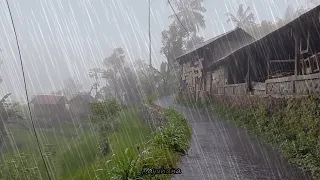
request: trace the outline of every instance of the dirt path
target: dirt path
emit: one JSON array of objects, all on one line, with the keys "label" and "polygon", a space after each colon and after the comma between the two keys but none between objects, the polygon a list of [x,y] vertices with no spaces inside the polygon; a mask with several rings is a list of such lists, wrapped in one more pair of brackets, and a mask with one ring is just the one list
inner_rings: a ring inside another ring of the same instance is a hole
[{"label": "dirt path", "polygon": [[173,104],[173,97],[167,97],[156,101],[156,104],[166,108],[172,106],[188,118],[193,128],[193,134],[192,145],[187,156],[183,157],[181,166],[182,174],[172,178],[175,180],[194,180],[268,180],[307,180],[312,179],[309,173],[305,173],[298,168],[288,163],[278,152],[267,145],[258,141],[257,139],[247,134],[245,130],[237,128],[236,126],[217,119],[208,115],[208,113],[200,113],[199,111],[189,108]]}]

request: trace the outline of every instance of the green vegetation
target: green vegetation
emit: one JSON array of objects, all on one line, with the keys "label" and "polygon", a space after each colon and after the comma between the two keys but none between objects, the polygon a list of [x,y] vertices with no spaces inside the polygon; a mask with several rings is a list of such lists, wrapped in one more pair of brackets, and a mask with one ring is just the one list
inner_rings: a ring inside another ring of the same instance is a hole
[{"label": "green vegetation", "polygon": [[146,103],[151,104],[158,99],[162,97],[169,96],[171,93],[168,91],[163,91],[162,93],[162,91],[158,93],[153,93],[148,96],[146,96],[146,98],[144,100]]},{"label": "green vegetation", "polygon": [[[83,123],[81,127],[71,123],[64,122],[60,124],[55,124],[49,128],[36,128],[39,138],[42,150],[51,175],[53,177],[57,178],[61,173],[65,173],[65,171],[72,171],[69,167],[76,168],[84,165],[82,164],[95,160],[97,146],[95,133],[93,133],[88,126]],[[16,123],[7,125],[8,135],[8,141],[4,142],[6,147],[11,147],[2,153],[2,157],[0,161],[1,166],[0,179],[8,180],[35,179],[47,179],[47,175],[40,155],[34,134],[30,129],[23,129]]]},{"label": "green vegetation", "polygon": [[[92,163],[87,165],[86,167],[80,168],[75,171],[67,176],[62,176],[62,179],[93,179],[94,177],[102,179],[109,179],[110,175],[109,174],[112,169],[116,166],[116,162],[129,158],[136,152],[129,152],[125,153],[127,149],[135,149],[135,145],[146,141],[151,133],[149,126],[140,121],[139,116],[136,109],[129,109],[119,112],[118,117],[113,121],[118,123],[117,127],[115,131],[110,131],[106,129],[107,133],[103,134],[103,138],[107,136],[111,145],[111,152],[107,155],[103,157],[101,156]],[[117,161],[113,160],[116,159]]]},{"label": "green vegetation", "polygon": [[[319,111],[320,113],[319,99],[315,96],[310,96],[308,97],[297,98],[288,100],[286,107],[282,109],[278,109],[274,112],[270,112],[268,107],[263,105],[255,106],[257,107],[252,106],[248,109],[244,110],[240,110],[225,104],[199,104],[195,107],[204,108],[225,119],[235,123],[239,126],[245,128],[255,135],[279,148],[284,156],[291,162],[296,164],[308,171],[311,171],[315,178],[320,178],[320,130]],[[191,105],[192,103],[183,102],[179,102],[185,105]]]},{"label": "green vegetation", "polygon": [[111,153],[95,162],[91,166],[87,167],[88,171],[83,172],[80,168],[78,172],[66,179],[71,179],[82,180],[94,178],[99,179],[133,179],[137,178],[156,179],[170,179],[170,175],[146,175],[144,177],[141,173],[144,166],[156,168],[177,168],[181,154],[185,153],[189,147],[189,143],[191,138],[191,129],[186,119],[182,115],[171,109],[165,111],[165,114],[168,119],[168,124],[161,130],[151,132],[150,127],[139,119],[136,110],[125,111],[119,115],[119,128],[110,136],[111,148]]},{"label": "green vegetation", "polygon": [[[152,131],[149,125],[141,120],[139,112],[137,108],[125,108],[112,99],[108,101],[92,104],[92,115],[90,119],[91,125],[86,128],[79,128],[72,124],[64,123],[65,124],[54,125],[50,128],[37,128],[43,152],[50,174],[53,179],[73,179],[77,180],[98,179],[126,179],[142,177],[146,179],[170,179],[170,175],[147,175],[143,176],[141,173],[145,165],[155,168],[177,168],[181,156],[187,151],[191,137],[191,130],[187,120],[173,109],[165,110],[165,115],[168,120],[168,124],[164,127],[156,131]],[[26,129],[22,131],[18,125],[14,124],[9,126],[10,136],[11,142],[15,149],[3,154],[1,162],[0,175],[0,180],[43,179],[47,179],[47,175],[33,135],[31,130]],[[107,140],[109,148],[106,154],[102,154],[103,144]]]},{"label": "green vegetation", "polygon": [[144,101],[149,104],[153,103],[154,101],[158,99],[158,95],[155,93],[152,94],[148,96],[147,95]]}]

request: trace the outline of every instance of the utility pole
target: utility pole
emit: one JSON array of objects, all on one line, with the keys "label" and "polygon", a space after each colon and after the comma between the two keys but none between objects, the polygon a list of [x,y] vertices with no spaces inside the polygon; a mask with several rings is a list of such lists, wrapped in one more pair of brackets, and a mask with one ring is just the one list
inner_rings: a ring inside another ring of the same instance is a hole
[{"label": "utility pole", "polygon": [[148,0],[149,12],[149,16],[148,14],[149,20],[149,65],[151,69],[152,67],[152,56],[151,52],[152,54],[151,39],[151,0]]}]

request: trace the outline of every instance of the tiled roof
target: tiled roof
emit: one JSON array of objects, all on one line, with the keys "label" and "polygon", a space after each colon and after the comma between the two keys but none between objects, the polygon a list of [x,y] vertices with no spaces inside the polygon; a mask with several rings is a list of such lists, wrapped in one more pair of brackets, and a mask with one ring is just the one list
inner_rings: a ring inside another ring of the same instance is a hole
[{"label": "tiled roof", "polygon": [[64,96],[58,95],[36,95],[30,103],[35,104],[57,104],[63,97],[64,99]]}]

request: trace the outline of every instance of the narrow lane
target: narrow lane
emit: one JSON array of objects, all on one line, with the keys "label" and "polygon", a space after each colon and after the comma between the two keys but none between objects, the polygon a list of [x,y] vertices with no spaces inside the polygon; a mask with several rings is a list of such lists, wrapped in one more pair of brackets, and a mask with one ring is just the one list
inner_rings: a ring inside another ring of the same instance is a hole
[{"label": "narrow lane", "polygon": [[187,156],[183,157],[181,165],[182,174],[174,176],[173,180],[255,180],[307,180],[312,179],[310,174],[304,172],[295,166],[289,164],[288,161],[281,157],[279,152],[268,145],[262,143],[256,138],[248,134],[245,130],[238,128],[234,125],[217,119],[211,116],[207,113],[201,113],[197,110],[181,106],[174,104],[173,97],[169,96],[156,101],[157,104],[165,108],[173,107],[188,118],[193,129],[192,144]]}]

